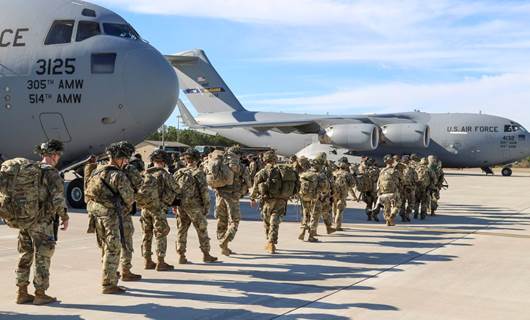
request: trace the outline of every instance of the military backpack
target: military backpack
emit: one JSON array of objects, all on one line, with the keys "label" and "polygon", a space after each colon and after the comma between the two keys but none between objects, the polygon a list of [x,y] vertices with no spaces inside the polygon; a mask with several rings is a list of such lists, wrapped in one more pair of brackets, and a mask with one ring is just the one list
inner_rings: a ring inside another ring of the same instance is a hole
[{"label": "military backpack", "polygon": [[431,179],[429,173],[429,169],[427,166],[423,165],[418,165],[416,169],[417,176],[418,180],[418,185],[422,187],[422,188],[426,188],[430,185],[431,181]]},{"label": "military backpack", "polygon": [[207,182],[208,185],[213,188],[221,188],[233,184],[234,180],[234,172],[229,165],[225,160],[223,153],[219,152],[214,152],[210,154],[210,155],[205,167]]},{"label": "military backpack", "polygon": [[277,198],[287,200],[289,199],[298,193],[300,188],[299,179],[297,172],[289,165],[279,165],[271,168],[269,172],[267,181],[261,184],[261,188],[260,193],[267,196],[269,198]]},{"label": "military backpack", "polygon": [[395,169],[387,168],[383,170],[382,170],[380,174],[379,181],[379,190],[381,194],[384,194],[395,193],[397,190],[398,185],[397,184],[398,178],[397,173]]},{"label": "military backpack", "polygon": [[13,228],[24,229],[29,227],[36,222],[39,217],[40,207],[39,192],[43,182],[43,170],[46,170],[39,163],[21,158],[17,158],[6,161],[1,165],[0,174],[0,217],[5,220],[6,224]]}]

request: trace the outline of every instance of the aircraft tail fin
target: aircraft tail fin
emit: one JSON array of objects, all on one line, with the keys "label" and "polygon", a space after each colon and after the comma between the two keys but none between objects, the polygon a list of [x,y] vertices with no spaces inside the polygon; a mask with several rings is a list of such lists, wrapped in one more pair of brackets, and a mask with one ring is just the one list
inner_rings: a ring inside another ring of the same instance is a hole
[{"label": "aircraft tail fin", "polygon": [[233,112],[238,111],[245,111],[242,105],[212,65],[203,50],[198,49],[166,57],[176,70],[179,80],[179,85],[189,100],[199,113]]},{"label": "aircraft tail fin", "polygon": [[200,126],[183,102],[179,99],[177,103],[177,105],[179,109],[180,114],[183,120],[186,125],[187,126],[192,129],[199,128]]}]

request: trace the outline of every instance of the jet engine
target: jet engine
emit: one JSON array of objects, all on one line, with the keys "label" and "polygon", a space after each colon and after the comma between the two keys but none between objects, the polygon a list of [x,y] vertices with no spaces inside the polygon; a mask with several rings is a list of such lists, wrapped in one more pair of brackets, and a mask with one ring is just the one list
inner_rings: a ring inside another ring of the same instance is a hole
[{"label": "jet engine", "polygon": [[380,129],[376,126],[372,124],[337,124],[327,128],[321,138],[321,143],[332,144],[344,148],[357,151],[372,151],[378,148],[380,140]]},{"label": "jet engine", "polygon": [[381,127],[385,145],[400,147],[413,147],[428,148],[431,140],[430,127],[424,124],[410,123],[401,123],[397,124],[388,124]]}]

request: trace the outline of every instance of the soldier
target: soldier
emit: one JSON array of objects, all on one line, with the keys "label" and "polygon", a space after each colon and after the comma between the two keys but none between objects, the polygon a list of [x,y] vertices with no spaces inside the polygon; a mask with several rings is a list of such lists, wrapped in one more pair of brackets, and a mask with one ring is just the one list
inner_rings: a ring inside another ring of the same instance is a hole
[{"label": "soldier", "polygon": [[416,197],[418,202],[416,205],[416,209],[414,214],[414,218],[417,219],[419,213],[423,221],[427,214],[428,207],[430,206],[429,191],[433,182],[434,176],[433,172],[428,168],[428,162],[426,158],[422,158],[420,162],[416,167],[416,171],[418,179],[417,187],[417,193],[418,193]]},{"label": "soldier", "polygon": [[189,228],[192,223],[198,235],[201,250],[203,253],[203,262],[210,263],[217,261],[218,259],[210,255],[210,241],[207,230],[207,217],[210,207],[210,198],[205,173],[197,166],[200,159],[200,153],[196,150],[192,149],[188,149],[184,154],[188,166],[177,171],[174,176],[179,188],[181,191],[181,202],[177,209],[173,209],[177,219],[177,241],[176,246],[179,257],[179,264],[186,264],[190,262],[185,257],[187,241],[187,236]]},{"label": "soldier", "polygon": [[129,179],[123,170],[126,167],[131,156],[134,151],[134,146],[126,142],[113,143],[107,148],[107,152],[110,157],[110,163],[106,165],[101,165],[97,167],[90,177],[87,187],[86,193],[88,201],[87,210],[97,218],[96,232],[101,242],[103,254],[102,262],[103,268],[102,290],[103,294],[117,294],[125,292],[124,288],[118,286],[118,276],[117,272],[120,258],[121,246],[126,247],[123,222],[123,218],[129,211],[134,199],[134,190]]},{"label": "soldier", "polygon": [[301,232],[298,239],[304,241],[306,232],[310,233],[309,234],[308,242],[318,242],[317,235],[317,230],[318,224],[322,210],[322,203],[326,194],[329,192],[330,186],[327,177],[320,170],[314,159],[311,164],[306,158],[301,159],[301,165],[304,170],[300,175],[300,190],[299,194],[303,209],[301,223]]},{"label": "soldier", "polygon": [[[56,168],[63,151],[63,144],[55,139],[36,147],[36,152],[42,157],[42,161],[38,164],[39,170],[42,174],[42,181],[37,194],[40,210],[36,221],[26,228],[20,228],[18,239],[18,250],[20,255],[16,272],[16,280],[18,288],[16,304],[32,303],[36,305],[42,305],[57,302],[56,298],[48,296],[45,292],[49,287],[49,274],[51,259],[54,253],[56,242],[54,226],[54,220],[58,215],[61,220],[61,230],[68,230],[69,221],[64,196],[64,182]],[[33,282],[35,289],[35,296],[29,294],[28,289],[31,266],[35,260],[35,269]]]},{"label": "soldier", "polygon": [[334,201],[333,207],[334,215],[335,229],[338,231],[343,231],[342,226],[343,213],[346,207],[347,203],[347,198],[350,192],[356,199],[356,197],[354,189],[356,184],[354,175],[349,172],[350,165],[346,157],[342,157],[338,162],[338,169],[334,173],[334,177],[335,183],[333,189],[334,193],[333,197]]},{"label": "soldier", "polygon": [[443,186],[445,179],[443,169],[441,163],[436,156],[432,155],[428,157],[429,164],[429,168],[433,173],[434,180],[431,187],[430,196],[430,201],[431,199],[430,205],[431,215],[434,216],[436,211],[438,207],[438,201],[440,198],[440,192]]},{"label": "soldier", "polygon": [[[124,215],[123,220],[124,240],[127,245],[122,248],[120,261],[122,269],[121,277],[122,281],[138,281],[142,279],[142,276],[131,272],[132,266],[132,258],[134,250],[133,241],[134,232],[135,232],[132,216],[136,214],[136,203],[133,203],[132,209],[129,213]],[[124,171],[128,178],[134,191],[135,196],[137,195],[141,187],[143,178],[140,172],[135,165],[128,164],[124,169]]]},{"label": "soldier", "polygon": [[[167,212],[169,207],[174,203],[178,193],[178,188],[174,179],[165,168],[169,160],[168,154],[161,149],[157,149],[150,155],[150,159],[154,166],[146,170],[144,174],[144,180],[137,197],[137,203],[142,210],[140,219],[143,231],[142,248],[142,254],[145,260],[145,270],[155,269],[158,271],[169,271],[174,269],[174,267],[166,263],[165,259],[167,248],[167,236],[170,232],[170,228],[167,219]],[[156,246],[157,264],[152,259],[152,246],[153,234],[156,240]]]},{"label": "soldier", "polygon": [[400,209],[399,183],[400,183],[399,173],[394,166],[394,160],[391,156],[387,155],[384,159],[386,167],[381,171],[377,186],[378,186],[378,201],[384,208],[384,215],[387,226],[394,226],[395,224],[394,219]]},{"label": "soldier", "polygon": [[[322,203],[321,215],[323,219],[324,223],[326,227],[327,234],[331,234],[336,231],[333,227],[332,207],[333,203],[333,196],[332,191],[330,187],[329,191],[325,194]],[[322,152],[315,157],[315,162],[320,171],[323,172],[328,180],[329,185],[333,186],[334,182],[334,178],[330,163],[328,163],[326,153]],[[315,221],[317,228],[318,226],[319,220]]]},{"label": "soldier", "polygon": [[[264,155],[265,168],[261,170],[257,173],[250,197],[252,207],[256,207],[256,199],[260,199],[261,215],[264,223],[267,242],[265,249],[271,254],[275,254],[278,241],[279,226],[286,213],[288,200],[298,192],[299,188],[299,178],[295,171],[290,167],[281,168],[276,165],[277,157],[274,151],[267,151]],[[289,180],[286,173],[289,172]]]},{"label": "soldier", "polygon": [[411,216],[416,204],[416,186],[418,182],[417,174],[414,165],[410,164],[414,161],[411,161],[409,156],[403,156],[402,163],[405,165],[403,194],[401,208],[401,214],[404,222],[410,222]]},{"label": "soldier", "polygon": [[374,220],[379,221],[377,214],[373,214],[372,210],[374,206],[377,201],[377,181],[379,177],[379,169],[375,165],[375,161],[372,159],[364,157],[359,168],[359,175],[357,179],[358,185],[358,189],[360,192],[362,201],[366,203],[365,211],[367,216],[367,220],[370,221]]},{"label": "soldier", "polygon": [[228,165],[234,174],[233,183],[229,185],[215,189],[216,193],[216,206],[217,228],[217,238],[220,242],[221,254],[228,256],[235,253],[227,246],[234,239],[237,232],[241,217],[239,200],[241,199],[242,181],[245,181],[244,176],[246,169],[240,162],[241,151],[239,146],[234,146],[227,149],[225,156],[228,162]]},{"label": "soldier", "polygon": [[[395,170],[398,177],[398,185],[397,183],[398,190],[397,192],[399,197],[402,201],[406,198],[404,197],[405,191],[405,171],[407,170],[406,166],[402,161],[402,159],[400,155],[394,155],[393,157]],[[404,208],[403,208],[400,203],[400,208],[401,208],[399,213],[403,222],[407,222],[407,216],[405,215]]]},{"label": "soldier", "polygon": [[145,164],[142,158],[141,154],[138,153],[133,156],[133,157],[128,164],[134,166],[137,170],[138,171],[141,173],[145,170]]},{"label": "soldier", "polygon": [[248,167],[251,183],[253,184],[255,176],[263,167],[263,165],[261,161],[260,156],[255,155],[251,157],[249,167]]}]

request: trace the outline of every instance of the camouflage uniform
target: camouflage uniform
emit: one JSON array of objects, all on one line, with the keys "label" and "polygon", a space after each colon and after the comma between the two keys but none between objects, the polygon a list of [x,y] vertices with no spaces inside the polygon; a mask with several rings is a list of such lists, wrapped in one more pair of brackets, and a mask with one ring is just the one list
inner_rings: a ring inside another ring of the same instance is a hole
[{"label": "camouflage uniform", "polygon": [[367,216],[368,221],[372,221],[372,218],[379,222],[377,215],[373,216],[372,211],[374,206],[377,201],[377,180],[378,180],[380,171],[379,170],[371,159],[367,159],[359,165],[358,187],[361,194],[361,200],[366,203],[365,211]]},{"label": "camouflage uniform", "polygon": [[[326,177],[330,186],[327,192],[322,194],[321,211],[318,217],[322,216],[322,218],[326,227],[327,233],[328,235],[336,231],[333,227],[333,218],[332,214],[333,198],[332,190],[331,188],[334,184],[334,179],[333,172],[331,168],[331,164],[327,161],[327,157],[326,153],[322,152],[316,155],[315,164],[319,169]],[[316,224],[316,227],[318,227],[319,219],[312,222],[312,224]]]},{"label": "camouflage uniform", "polygon": [[405,221],[410,222],[410,217],[416,205],[416,188],[418,180],[416,171],[414,166],[407,156],[404,160],[405,167],[404,176],[404,184],[402,200],[401,209],[401,214]]},{"label": "camouflage uniform", "polygon": [[[173,177],[165,169],[154,167],[146,170],[144,177],[144,184],[141,189],[140,193],[143,200],[137,202],[142,209],[140,219],[143,231],[142,246],[142,254],[146,261],[146,266],[151,260],[153,235],[156,240],[156,254],[159,260],[165,259],[167,248],[167,236],[171,230],[167,220],[167,213],[168,209],[171,204],[166,202],[161,198],[164,192],[176,194],[177,187]],[[153,179],[156,183],[146,185],[147,179]]]},{"label": "camouflage uniform", "polygon": [[58,214],[63,222],[68,220],[69,218],[66,212],[66,205],[64,197],[64,182],[56,169],[48,165],[40,164],[43,171],[42,184],[39,191],[39,201],[42,205],[38,220],[32,225],[25,229],[20,229],[18,237],[18,251],[20,255],[18,265],[16,271],[17,287],[25,287],[29,286],[30,269],[35,260],[35,270],[33,283],[36,290],[46,291],[49,287],[49,274],[51,259],[54,253],[56,242],[54,235],[53,218]]},{"label": "camouflage uniform", "polygon": [[[87,208],[88,212],[97,218],[96,232],[101,242],[103,253],[103,276],[102,285],[104,290],[109,289],[116,288],[118,283],[118,278],[117,273],[122,246],[121,241],[119,215],[125,216],[128,212],[134,200],[134,190],[129,179],[123,170],[111,164],[98,166],[89,180],[88,187],[86,191],[88,201]],[[119,212],[115,201],[117,194],[121,198],[124,208]]]},{"label": "camouflage uniform", "polygon": [[333,200],[334,198],[333,208],[335,227],[336,231],[342,231],[342,227],[343,213],[347,205],[347,198],[350,193],[354,194],[353,188],[356,186],[355,177],[350,173],[348,160],[345,158],[339,159],[339,169],[334,172],[334,177]]},{"label": "camouflage uniform", "polygon": [[385,157],[385,162],[388,166],[381,170],[378,182],[378,201],[384,208],[384,216],[388,227],[389,226],[395,226],[394,219],[400,209],[401,200],[400,202],[399,187],[400,179],[399,172],[392,165],[393,160],[392,157]]},{"label": "camouflage uniform", "polygon": [[[218,259],[210,256],[210,240],[207,229],[207,216],[209,212],[210,204],[210,198],[205,173],[197,167],[197,162],[193,163],[177,171],[174,176],[179,188],[181,191],[181,202],[177,212],[177,242],[176,244],[177,252],[180,256],[179,263],[184,264],[188,262],[185,257],[187,246],[187,237],[189,228],[192,223],[198,235],[200,248],[203,253],[205,262],[213,262]],[[199,155],[192,151],[188,151],[190,156],[195,156],[193,160],[198,160]]]},{"label": "camouflage uniform", "polygon": [[[134,250],[133,241],[133,237],[135,231],[131,213],[127,212],[124,212],[123,221],[124,234],[126,246],[122,248],[121,257],[121,265],[123,273],[123,280],[128,280],[132,278],[128,278],[129,275],[136,276],[129,271],[132,269],[132,258]],[[136,195],[140,188],[142,183],[142,177],[136,166],[130,164],[125,167],[124,171],[130,182],[135,194]]]},{"label": "camouflage uniform", "polygon": [[[233,253],[228,247],[229,242],[233,241],[236,235],[241,218],[240,205],[241,191],[243,187],[244,177],[245,172],[247,172],[245,166],[238,161],[234,161],[228,164],[234,175],[233,184],[225,186],[220,188],[216,188],[216,207],[217,229],[217,239],[219,240],[221,249],[225,255]],[[226,152],[229,158],[239,159],[239,152],[237,147],[232,147]]]},{"label": "camouflage uniform", "polygon": [[429,191],[432,187],[434,179],[434,173],[429,169],[427,160],[424,157],[416,167],[416,171],[418,178],[418,187],[416,196],[417,200],[416,209],[414,214],[414,218],[418,219],[418,212],[421,216],[421,220],[425,219],[427,212],[430,207],[430,196]]},{"label": "camouflage uniform", "polygon": [[300,191],[300,196],[303,208],[303,218],[301,222],[301,233],[299,236],[299,240],[304,240],[306,231],[310,232],[308,241],[313,242],[318,242],[316,238],[317,234],[318,223],[320,219],[322,211],[322,204],[326,196],[329,192],[330,188],[329,182],[325,174],[321,173],[320,169],[313,159],[313,166],[311,167],[300,175],[301,186]]},{"label": "camouflage uniform", "polygon": [[431,187],[430,196],[430,207],[431,215],[435,215],[435,213],[438,207],[438,201],[440,198],[440,192],[442,188],[445,178],[441,163],[435,156],[429,156],[428,160],[429,162],[429,167],[433,173],[434,179]]}]

